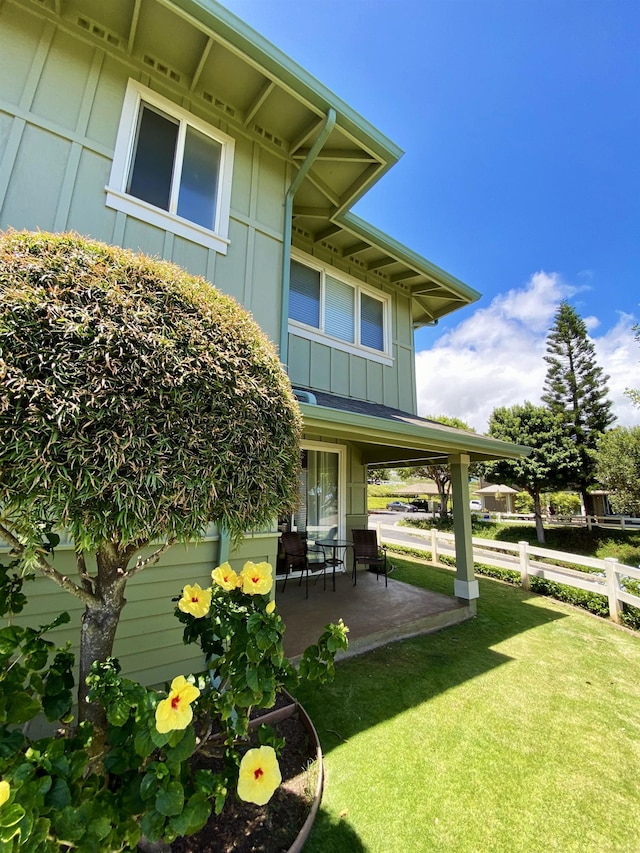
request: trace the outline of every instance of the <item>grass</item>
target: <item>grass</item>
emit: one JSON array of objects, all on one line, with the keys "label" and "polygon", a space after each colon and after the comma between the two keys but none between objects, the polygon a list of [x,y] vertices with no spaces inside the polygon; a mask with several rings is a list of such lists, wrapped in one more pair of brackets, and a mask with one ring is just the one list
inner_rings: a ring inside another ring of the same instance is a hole
[{"label": "grass", "polygon": [[[327,777],[323,803],[304,853],[395,853],[454,850],[458,853],[540,851],[627,853],[640,850],[640,813],[638,809],[638,767],[640,763],[640,637],[564,605],[482,577],[478,617],[438,633],[388,645],[360,657],[339,662],[334,683],[320,688],[305,687],[299,696],[316,724],[323,747]],[[395,579],[452,594],[452,573],[394,555]]]}]

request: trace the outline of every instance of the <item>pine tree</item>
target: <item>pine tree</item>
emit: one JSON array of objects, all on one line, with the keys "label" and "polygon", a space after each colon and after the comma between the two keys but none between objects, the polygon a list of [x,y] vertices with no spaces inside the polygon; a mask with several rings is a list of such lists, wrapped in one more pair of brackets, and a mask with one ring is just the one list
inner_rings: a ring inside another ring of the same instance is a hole
[{"label": "pine tree", "polygon": [[615,419],[608,396],[607,382],[609,378],[596,363],[595,348],[588,335],[585,323],[575,310],[564,300],[557,310],[547,341],[547,354],[544,358],[548,365],[542,401],[555,413],[562,414],[568,433],[574,441],[582,462],[580,476],[575,485],[580,491],[587,514],[592,514],[593,506],[587,490],[594,480],[595,464],[593,454],[599,438]]}]

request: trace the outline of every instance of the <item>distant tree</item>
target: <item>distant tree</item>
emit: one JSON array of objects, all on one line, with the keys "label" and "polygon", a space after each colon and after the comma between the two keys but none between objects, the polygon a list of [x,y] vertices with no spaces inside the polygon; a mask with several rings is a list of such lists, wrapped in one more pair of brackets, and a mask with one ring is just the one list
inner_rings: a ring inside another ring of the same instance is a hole
[{"label": "distant tree", "polygon": [[619,427],[602,435],[598,442],[596,456],[596,475],[598,480],[609,493],[609,499],[615,513],[640,515],[640,427]]},{"label": "distant tree", "polygon": [[597,364],[593,342],[589,339],[585,323],[575,310],[564,300],[558,308],[547,341],[547,354],[544,358],[548,365],[542,399],[552,412],[562,415],[568,435],[572,438],[580,455],[581,465],[574,485],[580,492],[587,514],[593,514],[592,500],[587,489],[594,481],[595,461],[593,455],[598,439],[615,420],[608,395],[607,382],[609,378]]},{"label": "distant tree", "polygon": [[389,469],[383,468],[368,468],[368,482],[372,484],[389,481],[390,477]]},{"label": "distant tree", "polygon": [[[632,401],[636,406],[640,406],[640,389],[626,389],[625,393]],[[640,325],[637,324],[632,328],[635,333],[636,340],[640,343]]]},{"label": "distant tree", "polygon": [[502,460],[483,465],[485,476],[495,482],[500,482],[526,490],[532,498],[538,542],[544,543],[544,529],[542,521],[542,493],[563,488],[579,474],[581,463],[580,455],[572,439],[567,433],[562,416],[552,412],[544,406],[536,406],[529,402],[523,404],[498,408],[493,411],[489,423],[489,435],[499,439],[529,446],[533,449],[530,456],[512,460]]},{"label": "distant tree", "polygon": [[[438,489],[440,505],[440,512],[441,518],[446,519],[448,514],[448,505],[451,488],[451,474],[450,467],[445,464],[414,466],[405,469],[402,475],[405,479],[410,476],[430,479],[435,483]],[[438,416],[429,416],[429,419],[445,425],[469,432],[475,431],[459,418],[440,415]],[[473,466],[470,466],[470,474],[473,474]]]}]

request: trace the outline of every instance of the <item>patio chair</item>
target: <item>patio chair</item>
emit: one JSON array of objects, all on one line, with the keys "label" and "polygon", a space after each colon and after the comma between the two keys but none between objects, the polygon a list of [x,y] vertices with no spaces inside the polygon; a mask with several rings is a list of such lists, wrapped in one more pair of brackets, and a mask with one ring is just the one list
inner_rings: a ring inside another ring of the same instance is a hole
[{"label": "patio chair", "polygon": [[315,551],[308,548],[306,542],[298,532],[286,532],[281,535],[281,543],[284,554],[284,561],[285,577],[282,589],[284,591],[290,571],[301,571],[299,586],[305,576],[306,592],[305,598],[308,598],[309,574],[322,572],[324,580],[324,586],[326,590],[326,569],[328,564],[322,551]]},{"label": "patio chair", "polygon": [[366,565],[369,571],[375,571],[377,581],[381,571],[384,575],[385,587],[388,585],[387,580],[388,573],[386,547],[378,544],[376,531],[367,529],[352,529],[354,562],[353,573],[354,587],[357,583],[357,571],[358,565]]}]

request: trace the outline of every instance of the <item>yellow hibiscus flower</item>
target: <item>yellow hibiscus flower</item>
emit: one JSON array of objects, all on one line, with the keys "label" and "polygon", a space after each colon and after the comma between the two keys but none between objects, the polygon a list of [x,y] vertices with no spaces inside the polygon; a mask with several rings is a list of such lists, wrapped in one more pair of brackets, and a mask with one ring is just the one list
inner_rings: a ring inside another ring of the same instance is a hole
[{"label": "yellow hibiscus flower", "polygon": [[263,805],[267,803],[282,780],[281,773],[274,749],[269,746],[262,746],[247,751],[241,760],[237,792],[239,799],[259,805]]},{"label": "yellow hibiscus flower", "polygon": [[212,594],[210,590],[202,590],[198,583],[191,586],[185,584],[182,597],[178,603],[178,607],[181,611],[189,614],[196,618],[202,618],[208,614],[210,607]]},{"label": "yellow hibiscus flower", "polygon": [[270,564],[265,562],[255,563],[247,560],[240,575],[241,579],[243,592],[249,594],[264,594],[269,593],[273,585],[272,568]]},{"label": "yellow hibiscus flower", "polygon": [[233,570],[228,562],[227,561],[212,571],[212,576],[213,581],[220,586],[226,591],[231,591],[239,586],[241,586],[242,582],[239,575]]},{"label": "yellow hibiscus flower", "polygon": [[185,729],[193,719],[193,711],[190,704],[200,695],[199,689],[189,682],[182,676],[178,676],[172,680],[169,696],[157,705],[155,714],[156,728],[159,733],[166,733],[170,731]]},{"label": "yellow hibiscus flower", "polygon": [[10,787],[8,782],[4,780],[0,780],[0,807],[5,804],[8,800],[10,796]]},{"label": "yellow hibiscus flower", "polygon": [[276,603],[275,600],[272,600],[267,604],[265,609],[267,614],[270,614],[274,612],[276,607]]}]

